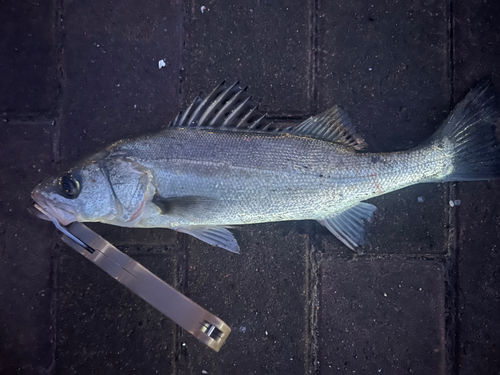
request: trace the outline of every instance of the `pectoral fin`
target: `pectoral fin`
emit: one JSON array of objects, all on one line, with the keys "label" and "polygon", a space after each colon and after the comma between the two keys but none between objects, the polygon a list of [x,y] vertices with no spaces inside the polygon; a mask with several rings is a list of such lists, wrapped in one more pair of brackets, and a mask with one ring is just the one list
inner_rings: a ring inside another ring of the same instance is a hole
[{"label": "pectoral fin", "polygon": [[213,206],[217,201],[211,198],[202,196],[191,196],[169,197],[165,198],[158,194],[158,192],[152,197],[152,203],[156,205],[159,208],[162,215],[166,215],[187,218],[191,218],[196,217],[197,213],[210,211]]},{"label": "pectoral fin", "polygon": [[240,250],[237,242],[233,235],[227,229],[223,227],[213,226],[191,226],[189,227],[179,228],[175,229],[180,232],[188,234],[194,237],[211,245],[220,247],[227,250],[238,254]]},{"label": "pectoral fin", "polygon": [[376,208],[374,205],[362,202],[334,216],[322,220],[318,220],[319,223],[323,225],[341,241],[352,250],[357,251],[354,249],[365,244],[365,228],[366,222],[370,221]]}]

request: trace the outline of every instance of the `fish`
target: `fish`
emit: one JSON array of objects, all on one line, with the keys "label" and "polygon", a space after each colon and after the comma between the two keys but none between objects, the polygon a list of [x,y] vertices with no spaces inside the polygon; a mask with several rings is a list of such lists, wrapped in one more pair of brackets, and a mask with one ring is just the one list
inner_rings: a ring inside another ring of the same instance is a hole
[{"label": "fish", "polygon": [[74,222],[99,222],[125,227],[150,228],[167,228],[190,235],[211,245],[238,253],[240,248],[230,229],[240,225],[295,220],[316,220],[351,250],[361,252],[366,242],[367,225],[372,220],[376,207],[365,200],[415,184],[496,179],[500,176],[500,148],[496,133],[499,119],[495,91],[490,81],[483,81],[471,90],[430,138],[418,146],[404,151],[379,153],[367,152],[365,142],[357,133],[345,111],[335,106],[320,114],[309,118],[297,126],[284,129],[277,128],[253,102],[246,87],[223,82],[205,97],[199,96],[167,126],[154,133],[118,141],[76,164],[56,177],[50,177],[34,188],[32,198],[44,211],[64,225]]}]

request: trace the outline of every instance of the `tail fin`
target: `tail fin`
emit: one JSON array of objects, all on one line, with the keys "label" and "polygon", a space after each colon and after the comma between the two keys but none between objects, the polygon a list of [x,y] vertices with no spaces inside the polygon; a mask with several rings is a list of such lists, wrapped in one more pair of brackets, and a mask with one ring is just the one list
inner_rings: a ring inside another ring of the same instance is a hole
[{"label": "tail fin", "polygon": [[443,180],[448,181],[461,181],[484,180],[500,178],[500,146],[496,132],[499,118],[497,108],[496,96],[491,81],[484,81],[471,90],[457,106],[433,138],[446,138],[451,142],[453,149],[453,171]]}]

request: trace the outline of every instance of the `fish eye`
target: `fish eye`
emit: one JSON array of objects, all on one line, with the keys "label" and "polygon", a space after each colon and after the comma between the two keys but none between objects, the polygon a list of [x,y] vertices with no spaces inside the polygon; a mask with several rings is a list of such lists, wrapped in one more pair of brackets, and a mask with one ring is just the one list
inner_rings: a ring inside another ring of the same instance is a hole
[{"label": "fish eye", "polygon": [[60,191],[63,196],[69,199],[74,199],[78,197],[81,191],[81,185],[75,176],[70,173],[64,173],[59,177],[58,182],[58,186]]}]

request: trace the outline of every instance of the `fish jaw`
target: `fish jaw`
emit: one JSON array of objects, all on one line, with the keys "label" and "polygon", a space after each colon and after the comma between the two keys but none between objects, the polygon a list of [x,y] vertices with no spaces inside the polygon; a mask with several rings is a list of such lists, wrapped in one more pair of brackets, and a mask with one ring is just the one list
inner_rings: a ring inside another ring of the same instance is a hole
[{"label": "fish jaw", "polygon": [[31,193],[32,198],[46,213],[55,218],[63,225],[67,225],[78,220],[78,215],[74,208],[64,203],[55,192],[55,188],[49,187],[43,187],[41,183]]}]

